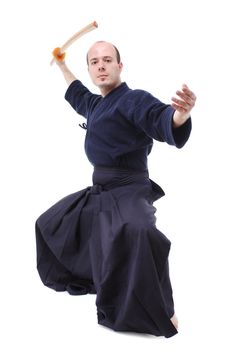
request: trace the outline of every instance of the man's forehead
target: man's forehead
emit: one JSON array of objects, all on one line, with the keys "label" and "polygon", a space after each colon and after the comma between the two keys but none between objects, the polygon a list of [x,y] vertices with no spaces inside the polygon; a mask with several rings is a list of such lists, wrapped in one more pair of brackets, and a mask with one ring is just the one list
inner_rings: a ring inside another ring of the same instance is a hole
[{"label": "man's forehead", "polygon": [[110,57],[114,56],[114,46],[109,43],[103,42],[105,43],[100,42],[102,43],[96,43],[89,49],[88,54],[89,58],[103,56],[110,56]]}]

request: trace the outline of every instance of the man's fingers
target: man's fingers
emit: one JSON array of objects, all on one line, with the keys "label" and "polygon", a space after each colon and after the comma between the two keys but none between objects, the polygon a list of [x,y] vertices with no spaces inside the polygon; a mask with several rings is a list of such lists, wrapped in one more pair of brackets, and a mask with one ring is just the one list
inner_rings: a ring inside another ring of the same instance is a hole
[{"label": "man's fingers", "polygon": [[185,92],[179,91],[176,92],[177,96],[178,96],[189,105],[192,106],[195,104],[195,99],[193,95],[194,94],[189,93],[189,94]]},{"label": "man's fingers", "polygon": [[189,109],[187,109],[183,107],[182,106],[175,103],[173,103],[171,104],[174,109],[182,113],[189,113]]},{"label": "man's fingers", "polygon": [[178,109],[178,106],[186,111],[191,110],[195,104],[196,98],[195,94],[190,90],[186,84],[183,84],[182,86],[182,90],[177,90],[176,93],[177,96],[181,98],[179,99],[173,96],[172,100],[175,104],[174,108]]},{"label": "man's fingers", "polygon": [[183,84],[182,87],[182,92],[187,96],[193,101],[195,102],[196,101],[196,97],[194,93],[190,90],[186,84]]},{"label": "man's fingers", "polygon": [[181,100],[177,98],[173,97],[172,100],[176,105],[185,109],[190,108],[191,105],[185,100],[183,99]]}]

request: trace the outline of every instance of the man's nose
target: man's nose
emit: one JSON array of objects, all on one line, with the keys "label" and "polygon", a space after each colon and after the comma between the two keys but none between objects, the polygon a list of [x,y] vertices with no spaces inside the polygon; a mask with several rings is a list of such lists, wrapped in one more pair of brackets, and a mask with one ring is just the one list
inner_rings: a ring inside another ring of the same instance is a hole
[{"label": "man's nose", "polygon": [[102,62],[100,62],[98,68],[99,71],[104,71],[105,69],[104,63]]}]

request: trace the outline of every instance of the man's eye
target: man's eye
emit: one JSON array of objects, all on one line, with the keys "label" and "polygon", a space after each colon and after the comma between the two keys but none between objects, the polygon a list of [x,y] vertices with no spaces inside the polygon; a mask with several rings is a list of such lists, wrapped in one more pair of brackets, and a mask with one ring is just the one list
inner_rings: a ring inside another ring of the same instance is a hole
[{"label": "man's eye", "polygon": [[97,62],[98,61],[93,61],[92,60],[91,65],[95,65]]}]

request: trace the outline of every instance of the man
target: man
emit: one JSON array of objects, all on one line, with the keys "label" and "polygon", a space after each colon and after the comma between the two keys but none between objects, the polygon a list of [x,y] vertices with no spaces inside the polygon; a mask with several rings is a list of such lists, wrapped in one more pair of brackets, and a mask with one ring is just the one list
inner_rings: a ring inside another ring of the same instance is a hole
[{"label": "man", "polygon": [[37,252],[38,270],[44,284],[58,291],[67,291],[72,294],[96,293],[98,323],[118,331],[132,331],[152,334],[159,336],[171,337],[177,333],[178,323],[175,313],[168,267],[168,258],[171,242],[156,228],[153,202],[165,194],[163,190],[148,177],[147,157],[151,150],[154,139],[180,148],[187,142],[191,131],[190,113],[195,103],[196,98],[193,92],[185,85],[176,92],[177,96],[172,98],[172,105],[166,105],[144,90],[131,90],[126,84],[121,82],[121,72],[123,67],[118,49],[109,42],[99,41],[92,45],[87,54],[88,71],[93,82],[100,89],[101,95],[93,94],[78,80],[68,68],[62,55],[58,49],[53,52],[57,65],[61,70],[69,87],[66,93],[65,98],[77,112],[87,118],[85,149],[88,158],[94,167],[92,186],[64,198],[40,216],[36,223]]}]

